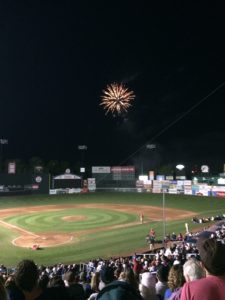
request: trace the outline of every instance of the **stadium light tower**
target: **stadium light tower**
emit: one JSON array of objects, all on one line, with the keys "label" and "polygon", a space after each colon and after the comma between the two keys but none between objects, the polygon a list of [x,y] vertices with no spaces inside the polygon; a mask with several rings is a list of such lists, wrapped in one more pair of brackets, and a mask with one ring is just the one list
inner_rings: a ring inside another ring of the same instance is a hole
[{"label": "stadium light tower", "polygon": [[1,152],[0,156],[1,154],[0,161],[0,166],[1,170],[0,168],[1,172],[3,169],[3,165],[2,167],[3,161],[3,146],[7,144],[8,144],[8,139],[1,138],[0,141],[1,148]]},{"label": "stadium light tower", "polygon": [[165,194],[167,189],[167,185],[163,184],[162,185],[162,197],[163,195],[162,202],[162,215],[163,223],[162,221],[163,225],[163,242],[164,244],[164,240],[166,236],[166,207]]},{"label": "stadium light tower", "polygon": [[165,192],[163,188],[163,242],[166,236],[166,221],[165,206]]},{"label": "stadium light tower", "polygon": [[184,176],[185,174],[185,166],[182,164],[178,164],[177,166],[176,164],[175,179],[180,179],[180,176]]},{"label": "stadium light tower", "polygon": [[78,145],[78,150],[81,151],[81,163],[80,172],[85,173],[84,158],[85,150],[86,152],[88,148],[87,145]]},{"label": "stadium light tower", "polygon": [[150,151],[156,149],[156,145],[154,144],[146,144],[144,149],[145,151],[142,152],[141,161],[141,175],[144,175],[145,168],[144,167],[144,161],[142,161],[146,158],[144,157],[143,159],[144,154],[146,154],[146,150],[150,150]]}]

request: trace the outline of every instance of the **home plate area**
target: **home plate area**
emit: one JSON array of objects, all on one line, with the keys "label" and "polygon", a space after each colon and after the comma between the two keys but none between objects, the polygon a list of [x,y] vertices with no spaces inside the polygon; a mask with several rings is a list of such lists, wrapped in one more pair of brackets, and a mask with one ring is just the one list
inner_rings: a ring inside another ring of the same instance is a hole
[{"label": "home plate area", "polygon": [[62,245],[71,242],[74,238],[74,236],[70,234],[54,233],[45,233],[42,235],[37,236],[27,235],[23,235],[15,239],[14,239],[12,243],[16,246],[30,248],[34,250],[36,250],[47,247],[50,247]]}]

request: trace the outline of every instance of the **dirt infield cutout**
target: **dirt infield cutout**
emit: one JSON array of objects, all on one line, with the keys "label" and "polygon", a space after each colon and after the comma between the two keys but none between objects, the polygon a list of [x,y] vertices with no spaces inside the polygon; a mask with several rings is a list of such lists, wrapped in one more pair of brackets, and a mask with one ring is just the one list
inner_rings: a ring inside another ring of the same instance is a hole
[{"label": "dirt infield cutout", "polygon": [[77,215],[75,216],[66,216],[61,219],[68,222],[70,222],[83,221],[87,219],[86,216],[81,215]]},{"label": "dirt infield cutout", "polygon": [[[10,216],[36,213],[44,210],[45,212],[56,211],[72,208],[89,208],[104,209],[135,214],[138,214],[143,211],[146,222],[162,220],[162,208],[158,207],[141,205],[107,204],[90,203],[92,204],[57,205],[38,206],[15,208],[0,210],[0,226],[2,226],[17,232],[21,235],[12,241],[13,245],[21,247],[33,247],[33,245],[38,245],[42,248],[47,247],[53,247],[73,242],[79,241],[79,236],[89,233],[91,233],[124,227],[124,224],[120,225],[120,224],[112,226],[105,226],[101,228],[95,228],[88,230],[81,230],[75,233],[62,233],[58,232],[50,233],[45,232],[43,233],[33,233],[24,229],[4,221],[3,219]],[[195,215],[193,212],[174,209],[166,208],[165,213],[167,221],[187,218],[191,218]],[[84,215],[76,216],[67,216],[62,218],[63,221],[68,222],[85,221],[86,216]],[[126,223],[126,227],[134,226],[141,223],[139,222]]]}]

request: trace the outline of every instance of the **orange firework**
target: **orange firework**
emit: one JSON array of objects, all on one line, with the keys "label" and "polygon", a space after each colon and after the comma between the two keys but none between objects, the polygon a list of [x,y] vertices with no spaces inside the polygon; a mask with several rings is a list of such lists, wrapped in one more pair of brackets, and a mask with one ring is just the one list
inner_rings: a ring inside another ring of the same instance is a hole
[{"label": "orange firework", "polygon": [[106,111],[106,115],[110,110],[113,114],[116,113],[121,114],[122,112],[126,112],[131,105],[130,101],[131,102],[135,97],[134,93],[127,88],[121,83],[120,84],[116,83],[113,83],[109,85],[108,84],[105,90],[103,90],[102,100],[100,104]]}]

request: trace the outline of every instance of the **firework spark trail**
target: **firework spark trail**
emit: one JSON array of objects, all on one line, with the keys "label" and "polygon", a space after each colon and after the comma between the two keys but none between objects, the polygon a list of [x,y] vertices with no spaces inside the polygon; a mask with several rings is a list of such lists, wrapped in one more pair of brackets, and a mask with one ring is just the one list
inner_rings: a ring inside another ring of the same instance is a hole
[{"label": "firework spark trail", "polygon": [[120,114],[125,111],[126,113],[128,108],[131,106],[131,102],[135,97],[134,93],[127,88],[121,83],[121,84],[114,83],[107,86],[105,90],[103,90],[103,94],[101,103],[100,103],[106,111],[106,115],[110,111],[113,113],[118,112],[116,113]]}]

